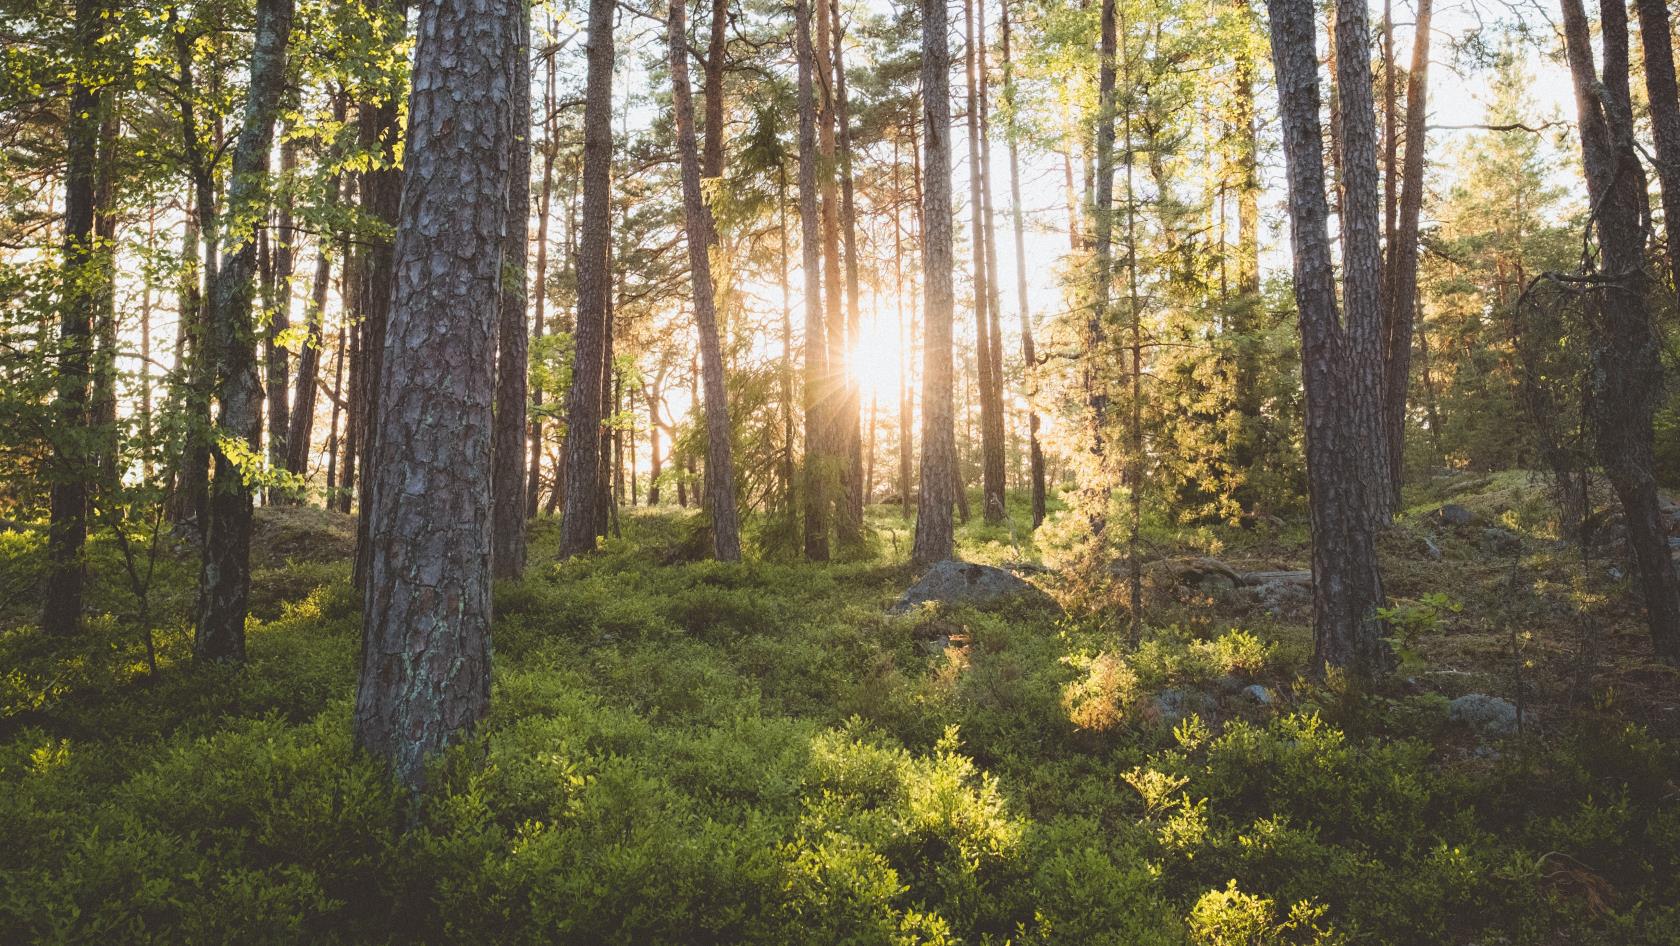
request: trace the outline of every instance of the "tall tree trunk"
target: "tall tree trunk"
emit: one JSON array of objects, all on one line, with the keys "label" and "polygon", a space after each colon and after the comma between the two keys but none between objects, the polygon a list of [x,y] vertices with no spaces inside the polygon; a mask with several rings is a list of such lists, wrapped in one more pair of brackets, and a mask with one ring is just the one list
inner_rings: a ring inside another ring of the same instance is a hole
[{"label": "tall tree trunk", "polygon": [[1399,508],[1404,469],[1405,423],[1415,322],[1419,252],[1419,222],[1423,196],[1426,137],[1427,88],[1432,0],[1418,0],[1415,38],[1406,94],[1406,147],[1397,222],[1388,250],[1384,329],[1383,421],[1390,472],[1386,482],[1390,512]]},{"label": "tall tree trunk", "polygon": [[805,290],[803,405],[805,413],[804,504],[804,555],[809,561],[825,561],[829,559],[827,494],[828,418],[833,406],[826,402],[830,379],[822,279],[822,226],[818,204],[818,111],[815,84],[816,62],[811,33],[812,0],[795,0],[795,48],[798,65],[799,161],[798,175],[802,262]]},{"label": "tall tree trunk", "polygon": [[1359,437],[1356,458],[1363,472],[1365,500],[1374,525],[1386,526],[1393,517],[1394,505],[1390,490],[1384,487],[1391,473],[1383,412],[1383,291],[1382,238],[1373,83],[1369,57],[1365,52],[1370,34],[1365,5],[1347,0],[1339,0],[1336,11],[1337,47],[1357,54],[1341,55],[1336,62],[1339,111],[1342,127],[1340,147],[1344,199],[1341,211],[1344,322],[1351,359],[1349,380],[1356,386],[1355,396],[1348,402]]},{"label": "tall tree trunk", "polygon": [[708,249],[711,243],[712,224],[704,204],[688,73],[684,8],[687,0],[672,0],[669,9],[669,40],[677,150],[681,167],[686,232],[693,299],[703,368],[706,457],[705,491],[711,523],[714,555],[721,561],[740,561],[741,550],[731,450],[732,430],[729,417]]},{"label": "tall tree trunk", "polygon": [[331,395],[332,408],[330,413],[329,430],[326,446],[327,456],[326,486],[328,497],[328,508],[331,508],[332,498],[336,486],[337,466],[340,438],[340,418],[342,411],[344,368],[347,340],[346,327],[341,323],[338,334],[334,357],[334,370]]},{"label": "tall tree trunk", "polygon": [[213,155],[220,144],[212,128],[201,127],[195,106],[199,93],[193,66],[196,37],[179,25],[173,7],[166,16],[173,30],[183,151],[188,157],[188,173],[192,186],[192,215],[187,224],[188,237],[197,239],[188,255],[191,264],[184,273],[185,288],[180,316],[184,334],[191,338],[186,376],[187,435],[177,476],[180,500],[176,520],[188,522],[196,538],[203,539],[209,516],[209,466],[211,426],[211,401],[216,361],[214,333],[210,331],[207,289],[215,283],[218,269],[217,196]]},{"label": "tall tree trunk", "polygon": [[[839,132],[839,167],[841,190],[841,223],[845,253],[846,305],[845,321],[847,345],[840,364],[849,364],[856,353],[848,350],[857,343],[861,330],[859,265],[857,249],[849,102],[843,53],[843,36],[838,0],[830,0],[836,109]],[[855,371],[846,371],[843,377],[842,432],[845,453],[842,479],[846,485],[837,512],[837,536],[844,545],[860,541],[867,484],[863,481],[863,466],[860,439],[860,393]]]},{"label": "tall tree trunk", "polygon": [[966,107],[972,252],[976,377],[981,412],[980,431],[983,517],[990,523],[1002,522],[1004,511],[1002,424],[997,412],[1001,404],[993,401],[994,373],[989,303],[993,295],[991,274],[988,269],[985,182],[982,166],[982,132],[980,126],[980,103],[979,46],[984,40],[976,34],[975,0],[964,0]]},{"label": "tall tree trunk", "polygon": [[[556,73],[556,51],[550,50],[545,56],[546,71],[543,101],[544,130],[542,176],[539,203],[533,303],[532,340],[539,340],[544,336],[547,299],[549,230],[551,215],[556,155],[558,118],[555,105]],[[526,516],[533,518],[537,517],[543,450],[543,415],[540,409],[531,411],[528,469],[526,488]],[[545,393],[539,383],[531,386],[530,399],[534,408],[541,408]]]},{"label": "tall tree trunk", "polygon": [[492,567],[495,578],[517,578],[526,565],[527,486],[525,472],[526,449],[529,325],[528,319],[527,256],[529,243],[531,86],[530,75],[530,6],[520,3],[511,117],[512,160],[506,198],[507,216],[500,303],[492,460]]},{"label": "tall tree trunk", "polygon": [[1099,540],[1105,529],[1110,494],[1106,468],[1106,430],[1109,399],[1105,380],[1100,376],[1107,344],[1107,322],[1110,315],[1113,274],[1113,211],[1115,122],[1117,109],[1116,94],[1117,23],[1116,0],[1101,0],[1099,95],[1095,147],[1095,181],[1091,183],[1093,224],[1094,282],[1093,300],[1087,320],[1084,342],[1086,350],[1082,363],[1082,386],[1088,412],[1090,464],[1089,481],[1082,498],[1090,531]]},{"label": "tall tree trunk", "polygon": [[787,216],[788,199],[787,174],[785,157],[778,157],[778,192],[777,196],[781,301],[781,363],[779,372],[783,434],[781,465],[783,507],[790,529],[797,529],[798,516],[796,498],[794,397],[793,392],[794,358],[791,302],[789,232]]},{"label": "tall tree trunk", "polygon": [[816,77],[816,108],[821,237],[824,316],[826,376],[823,380],[823,406],[820,416],[824,429],[821,470],[824,476],[825,498],[832,501],[836,542],[845,546],[855,538],[846,531],[850,498],[849,451],[856,438],[856,429],[848,430],[848,422],[855,427],[856,419],[848,410],[850,380],[843,298],[840,246],[840,204],[837,183],[836,95],[831,0],[815,0],[813,19],[813,49]]},{"label": "tall tree trunk", "polygon": [[[289,433],[292,421],[288,403],[289,371],[289,353],[281,339],[290,329],[291,283],[295,265],[292,201],[284,193],[278,203],[276,228],[273,240],[273,293],[265,302],[270,311],[270,327],[265,339],[269,461],[271,467],[299,472],[292,462]],[[287,139],[280,143],[280,185],[284,188],[296,172],[298,146],[295,140]],[[335,97],[335,120],[343,121],[341,97]],[[271,492],[270,502],[278,497]]]},{"label": "tall tree trunk", "polygon": [[1653,466],[1653,417],[1662,377],[1658,341],[1648,310],[1644,220],[1648,211],[1645,177],[1636,151],[1629,90],[1628,33],[1625,8],[1619,0],[1605,0],[1600,8],[1604,71],[1598,75],[1590,43],[1590,27],[1580,0],[1562,0],[1564,33],[1576,94],[1584,167],[1602,255],[1602,271],[1594,271],[1590,256],[1583,260],[1598,289],[1588,302],[1593,307],[1591,404],[1595,449],[1623,508],[1628,539],[1640,579],[1655,651],[1665,660],[1680,661],[1680,588],[1659,516]]},{"label": "tall tree trunk", "polygon": [[[1391,661],[1378,611],[1384,600],[1362,470],[1356,459],[1361,445],[1355,401],[1376,395],[1354,383],[1355,362],[1361,353],[1338,318],[1332,271],[1316,54],[1314,4],[1309,0],[1269,0],[1272,51],[1278,85],[1294,253],[1294,282],[1302,340],[1302,362],[1306,401],[1306,434],[1312,550],[1315,648],[1312,665],[1319,674],[1332,667],[1361,677],[1384,673]],[[1370,152],[1372,174],[1365,183],[1375,186],[1374,153]],[[1362,0],[1343,0],[1343,7],[1357,6]],[[1362,9],[1342,12],[1362,19]],[[1374,209],[1375,192],[1367,195]]]},{"label": "tall tree trunk", "polygon": [[1666,246],[1670,266],[1671,288],[1680,293],[1680,92],[1677,87],[1673,39],[1669,19],[1671,5],[1663,0],[1636,0],[1644,59],[1644,71],[1648,96],[1648,105],[1656,154],[1655,165],[1660,184]]},{"label": "tall tree trunk", "polygon": [[[1138,277],[1137,198],[1135,184],[1135,154],[1132,110],[1128,107],[1124,120],[1125,181],[1128,299],[1127,305],[1130,357],[1130,406],[1127,431],[1126,482],[1129,516],[1127,540],[1127,554],[1129,578],[1129,618],[1131,639],[1136,642],[1142,638],[1142,569],[1140,544],[1144,446],[1142,425],[1141,308]],[[1132,88],[1129,31],[1122,16],[1119,26],[1120,57],[1124,72],[1122,80],[1127,88]]]},{"label": "tall tree trunk", "polygon": [[327,237],[323,234],[317,242],[315,267],[310,298],[305,316],[307,326],[303,349],[300,354],[289,429],[285,437],[287,452],[284,466],[288,471],[301,475],[306,474],[312,445],[313,423],[317,401],[317,388],[324,316],[330,284],[332,258],[329,254]]},{"label": "tall tree trunk", "polygon": [[[245,456],[261,455],[260,389],[256,361],[256,332],[252,309],[256,241],[232,227],[211,297],[211,323],[217,355],[218,433],[209,520],[202,562],[194,655],[197,660],[243,660],[250,577],[249,560],[253,495],[241,465]],[[260,217],[264,202],[275,121],[284,82],[293,11],[293,0],[259,0],[245,116],[233,156],[227,206],[234,218]]]},{"label": "tall tree trunk", "polygon": [[603,375],[605,371],[607,321],[611,280],[608,259],[611,221],[612,95],[614,3],[610,0],[590,0],[588,34],[583,168],[581,185],[583,205],[580,242],[576,261],[578,293],[573,378],[567,401],[567,430],[565,442],[565,492],[560,555],[566,557],[594,550],[599,509]]},{"label": "tall tree trunk", "polygon": [[990,470],[990,477],[997,485],[992,514],[999,522],[1006,516],[1007,425],[1003,379],[1004,372],[1000,267],[998,260],[992,181],[989,87],[988,46],[985,12],[986,0],[975,0],[976,60],[979,119],[980,183],[981,204],[978,211],[983,219],[984,246],[986,256],[988,333],[990,374],[981,395],[991,402],[989,435],[983,439],[989,447],[983,454],[983,461]]},{"label": "tall tree trunk", "polygon": [[[351,342],[350,399],[354,409],[347,411],[340,489],[340,508],[349,512],[356,456],[376,457],[381,429],[370,420],[380,416],[387,328],[395,287],[395,252],[394,239],[366,245],[356,265],[358,276],[352,287],[353,307],[361,323]],[[396,160],[402,133],[399,92],[378,89],[363,96],[358,103],[358,139],[362,150],[379,154],[378,165],[361,173],[358,186],[362,209],[371,218],[396,228],[401,209],[405,173]],[[406,35],[409,0],[380,0],[377,20],[384,48],[400,47]],[[354,587],[364,595],[369,571],[371,509],[366,490],[357,506],[358,534]]]},{"label": "tall tree trunk", "polygon": [[[1021,195],[1018,146],[1020,134],[1016,107],[1011,41],[1010,0],[1001,0],[1001,49],[1003,60],[1005,104],[1010,118],[1006,136],[1008,144],[1012,227],[1015,253],[1017,302],[1019,310],[1024,376],[1030,380],[1035,377],[1039,362],[1036,352],[1032,325],[1033,321],[1028,290],[1024,233],[1025,211]],[[1037,395],[1036,388],[1030,384],[1027,391],[1029,468],[1032,522],[1035,529],[1043,522],[1046,514],[1046,491],[1044,457],[1039,437],[1041,423],[1034,401]]]},{"label": "tall tree trunk", "polygon": [[106,12],[102,0],[77,0],[74,25],[77,67],[70,87],[67,118],[63,260],[65,290],[61,308],[54,415],[61,430],[53,440],[47,575],[44,588],[41,626],[48,634],[69,635],[81,630],[85,568],[82,556],[87,532],[88,482],[92,471],[88,468],[85,443],[89,423],[90,357],[95,310],[100,306],[102,278],[88,278],[105,249],[95,245],[95,220],[100,211],[96,201],[100,127],[106,92],[90,78],[104,32]]},{"label": "tall tree trunk", "polygon": [[911,560],[924,566],[953,556],[954,539],[952,512],[956,482],[952,392],[953,253],[952,232],[948,21],[945,0],[924,0],[922,7],[922,92],[926,154],[923,194],[924,346],[921,476],[919,502]]},{"label": "tall tree trunk", "polygon": [[911,514],[911,479],[913,459],[913,408],[910,375],[914,331],[906,317],[905,308],[906,284],[903,265],[904,247],[902,220],[902,192],[898,182],[899,146],[895,137],[892,171],[894,202],[893,214],[894,232],[894,297],[896,302],[899,337],[899,449],[898,492],[902,519],[909,521]]},{"label": "tall tree trunk", "polygon": [[446,1],[421,5],[415,51],[402,205],[394,256],[396,276],[380,383],[377,450],[365,463],[371,512],[368,587],[363,609],[364,645],[354,721],[355,744],[387,762],[400,783],[417,790],[424,781],[426,760],[484,717],[490,698],[491,540],[491,442],[497,326],[503,274],[518,50],[524,5],[510,0]]}]

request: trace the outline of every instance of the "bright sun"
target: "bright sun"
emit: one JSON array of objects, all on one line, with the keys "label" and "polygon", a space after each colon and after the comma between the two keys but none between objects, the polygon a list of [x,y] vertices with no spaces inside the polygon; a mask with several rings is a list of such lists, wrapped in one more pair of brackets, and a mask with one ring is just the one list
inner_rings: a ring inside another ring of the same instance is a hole
[{"label": "bright sun", "polygon": [[903,352],[897,319],[882,318],[877,315],[867,315],[862,322],[858,339],[851,352],[850,373],[860,389],[860,398],[866,402],[873,397],[884,402],[892,402],[898,398]]}]

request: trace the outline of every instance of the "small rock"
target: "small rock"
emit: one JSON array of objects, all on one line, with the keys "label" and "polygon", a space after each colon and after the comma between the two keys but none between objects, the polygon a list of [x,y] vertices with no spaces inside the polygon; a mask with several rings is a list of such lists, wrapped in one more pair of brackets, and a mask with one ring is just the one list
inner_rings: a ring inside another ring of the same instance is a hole
[{"label": "small rock", "polygon": [[1499,527],[1487,527],[1482,530],[1481,537],[1481,544],[1485,550],[1497,553],[1510,553],[1520,550],[1522,545],[1522,537],[1513,531]]},{"label": "small rock", "polygon": [[889,613],[904,614],[925,603],[934,602],[951,605],[987,606],[1018,598],[1029,598],[1051,605],[1050,599],[1042,591],[1005,569],[953,560],[945,560],[934,565],[889,609]]},{"label": "small rock", "polygon": [[1272,616],[1287,618],[1303,614],[1312,607],[1312,587],[1310,583],[1283,579],[1275,579],[1259,583],[1250,590],[1255,599]]},{"label": "small rock", "polygon": [[1447,504],[1440,507],[1429,514],[1429,518],[1438,523],[1450,526],[1467,526],[1472,524],[1477,516],[1468,508],[1458,504]]},{"label": "small rock", "polygon": [[1223,692],[1234,695],[1244,689],[1245,684],[1241,677],[1231,674],[1224,674],[1215,679],[1215,685]]},{"label": "small rock", "polygon": [[1452,700],[1449,705],[1449,720],[1464,724],[1483,737],[1502,738],[1515,735],[1518,727],[1518,717],[1516,707],[1504,699],[1479,693],[1471,693]]},{"label": "small rock", "polygon": [[1195,690],[1166,689],[1151,698],[1146,711],[1151,720],[1166,727],[1175,727],[1190,715],[1196,715],[1204,721],[1212,721],[1216,702],[1208,695]]},{"label": "small rock", "polygon": [[1244,698],[1260,706],[1271,706],[1275,701],[1275,697],[1270,689],[1260,684],[1253,684],[1243,689],[1241,693]]}]

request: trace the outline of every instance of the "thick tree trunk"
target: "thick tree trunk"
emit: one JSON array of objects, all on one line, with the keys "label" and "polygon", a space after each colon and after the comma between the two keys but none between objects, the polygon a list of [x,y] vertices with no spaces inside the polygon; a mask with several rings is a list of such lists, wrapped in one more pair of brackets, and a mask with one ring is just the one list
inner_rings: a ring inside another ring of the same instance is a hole
[{"label": "thick tree trunk", "polygon": [[578,300],[575,339],[576,349],[571,388],[568,394],[564,476],[565,492],[560,555],[567,557],[594,550],[602,498],[600,477],[603,411],[602,387],[607,355],[606,337],[611,279],[608,260],[611,211],[613,24],[615,5],[611,0],[590,0],[588,34],[583,168],[581,185],[583,205],[577,265]]},{"label": "thick tree trunk", "polygon": [[1383,421],[1390,469],[1387,483],[1389,511],[1399,508],[1404,468],[1405,422],[1409,390],[1411,357],[1415,324],[1419,251],[1419,224],[1423,195],[1423,179],[1427,126],[1427,83],[1431,29],[1432,0],[1418,0],[1416,32],[1406,94],[1406,147],[1397,222],[1388,250],[1384,329]]},{"label": "thick tree trunk", "polygon": [[1660,184],[1666,246],[1670,267],[1671,288],[1680,293],[1680,92],[1677,88],[1673,38],[1669,20],[1671,5],[1663,0],[1636,0],[1644,59],[1644,71],[1648,96],[1647,100],[1656,154],[1655,164]]},{"label": "thick tree trunk", "polygon": [[[61,428],[53,443],[47,575],[43,592],[42,629],[50,634],[69,635],[81,630],[85,568],[82,555],[87,533],[88,483],[91,475],[83,442],[89,422],[90,362],[93,323],[100,300],[99,279],[89,278],[89,270],[97,264],[101,249],[95,245],[96,181],[104,90],[88,81],[72,81],[68,105],[63,254],[66,289],[61,307],[54,417]],[[90,70],[106,25],[103,0],[77,0],[74,17],[75,45],[80,67]]]},{"label": "thick tree trunk", "polygon": [[952,513],[956,480],[952,393],[953,250],[952,233],[948,20],[945,0],[924,0],[922,7],[922,91],[926,156],[923,193],[924,345],[921,484],[911,561],[923,566],[951,557],[954,544]]},{"label": "thick tree trunk", "polygon": [[495,578],[517,578],[526,565],[527,486],[525,473],[526,450],[529,328],[527,275],[528,225],[530,199],[530,17],[528,5],[522,3],[516,51],[510,134],[513,151],[506,198],[507,216],[500,303],[492,462],[493,523],[492,528],[492,567]]},{"label": "thick tree trunk", "polygon": [[669,40],[677,150],[681,167],[686,232],[693,299],[703,367],[706,462],[705,490],[711,523],[714,555],[721,561],[740,561],[741,550],[731,449],[732,431],[729,416],[709,257],[712,225],[704,204],[688,73],[684,8],[686,0],[672,0],[669,10]]},{"label": "thick tree trunk", "polygon": [[1591,403],[1595,448],[1621,504],[1657,655],[1671,661],[1680,660],[1680,589],[1658,511],[1653,452],[1653,417],[1662,377],[1658,340],[1647,305],[1648,279],[1644,269],[1646,242],[1643,224],[1648,208],[1644,173],[1636,152],[1629,89],[1628,32],[1625,8],[1619,0],[1608,0],[1600,5],[1604,64],[1602,77],[1597,73],[1590,44],[1590,27],[1580,0],[1562,0],[1563,26],[1576,95],[1584,168],[1602,256],[1602,271],[1588,270],[1599,285],[1593,297]]},{"label": "thick tree trunk", "polygon": [[[1355,401],[1375,397],[1375,391],[1358,387],[1353,376],[1359,352],[1338,320],[1331,258],[1319,98],[1314,7],[1310,0],[1270,0],[1271,45],[1277,78],[1292,227],[1295,291],[1301,328],[1303,377],[1306,396],[1306,439],[1311,520],[1315,648],[1312,665],[1319,674],[1333,668],[1361,677],[1385,673],[1391,661],[1378,611],[1384,599],[1358,452],[1362,447]],[[1375,186],[1373,149],[1369,179],[1362,183]],[[1365,195],[1374,211],[1375,192]]]},{"label": "thick tree trunk", "polygon": [[798,64],[799,158],[798,179],[802,261],[805,289],[803,404],[805,415],[804,499],[804,555],[810,561],[829,560],[827,492],[830,405],[826,400],[830,385],[828,350],[823,299],[822,262],[822,221],[819,215],[818,186],[818,109],[814,85],[816,61],[811,34],[811,0],[795,0],[795,47]]},{"label": "thick tree trunk", "polygon": [[[256,331],[252,311],[256,244],[253,237],[232,229],[211,295],[211,323],[217,354],[218,438],[208,526],[202,562],[194,655],[197,660],[243,660],[250,576],[249,557],[253,495],[241,464],[261,451],[261,396],[256,363]],[[237,220],[241,215],[259,216],[264,200],[275,121],[284,80],[293,13],[293,0],[260,0],[257,9],[257,21],[243,125],[233,153],[228,208]]]},{"label": "thick tree trunk", "polygon": [[366,462],[370,516],[369,582],[363,611],[364,646],[353,728],[358,746],[386,761],[402,784],[417,790],[425,779],[425,761],[483,718],[490,697],[491,543],[490,462],[496,338],[503,272],[519,38],[524,5],[510,0],[483,0],[469,5],[446,0],[421,6],[410,98],[402,206],[394,257],[396,273],[379,400],[377,452]]}]

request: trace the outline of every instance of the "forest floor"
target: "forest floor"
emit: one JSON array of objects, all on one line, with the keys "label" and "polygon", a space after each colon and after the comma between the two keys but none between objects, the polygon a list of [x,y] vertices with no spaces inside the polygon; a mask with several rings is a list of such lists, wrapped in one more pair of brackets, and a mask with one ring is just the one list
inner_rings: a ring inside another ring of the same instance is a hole
[{"label": "forest floor", "polygon": [[1446,477],[1417,489],[1383,547],[1400,671],[1364,692],[1304,680],[1312,633],[1302,598],[1237,587],[1208,558],[1238,573],[1306,568],[1305,528],[1147,528],[1147,616],[1137,645],[1116,608],[1121,582],[1077,577],[1055,518],[1034,538],[1019,496],[1005,525],[961,527],[962,558],[1015,566],[1060,602],[886,613],[909,583],[909,527],[896,508],[872,507],[868,545],[829,565],[700,562],[692,513],[632,511],[599,555],[556,564],[554,523],[537,523],[526,577],[496,586],[492,714],[476,738],[446,756],[418,803],[398,796],[349,742],[360,624],[348,585],[353,521],[318,509],[260,509],[247,665],[194,667],[187,621],[197,569],[189,547],[162,548],[147,603],[159,670],[149,672],[138,604],[112,542],[91,546],[93,621],[80,641],[46,641],[31,626],[42,536],[29,530],[0,537],[0,942],[334,943],[1281,943],[1670,944],[1680,942],[1680,671],[1652,661],[1635,597],[1612,546],[1587,554],[1551,535],[1545,488],[1526,473]]}]

